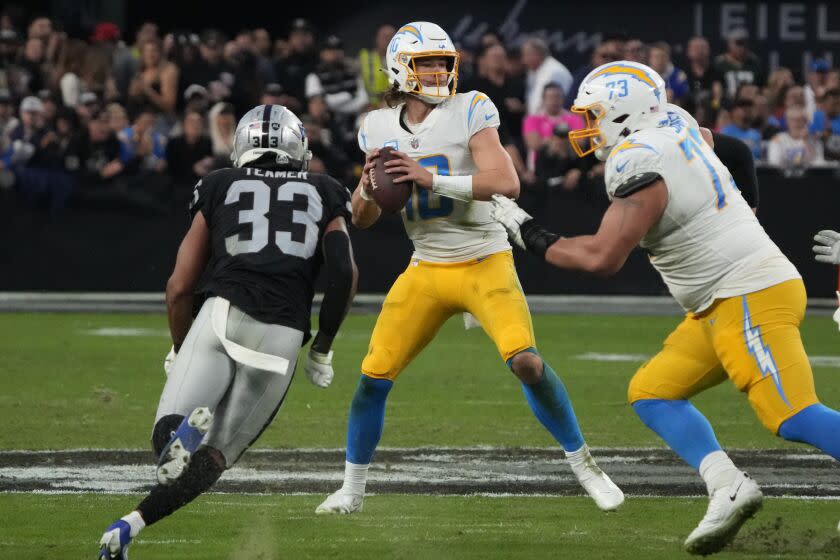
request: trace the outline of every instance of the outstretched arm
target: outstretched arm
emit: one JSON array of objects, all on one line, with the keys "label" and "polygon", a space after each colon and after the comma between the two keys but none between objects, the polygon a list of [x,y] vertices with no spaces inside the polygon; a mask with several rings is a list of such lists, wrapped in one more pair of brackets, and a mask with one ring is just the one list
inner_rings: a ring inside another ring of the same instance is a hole
[{"label": "outstretched arm", "polygon": [[615,198],[603,217],[600,227],[595,234],[565,238],[546,231],[512,201],[498,196],[493,198],[493,217],[503,225],[517,244],[557,267],[606,275],[613,275],[622,267],[630,253],[661,217],[668,202],[668,191],[663,179],[658,179],[624,197]]},{"label": "outstretched arm", "polygon": [[196,212],[191,225],[178,250],[175,267],[166,285],[166,300],[168,319],[175,353],[179,350],[186,336],[192,321],[192,308],[193,294],[208,261],[210,250],[210,232],[202,212]]}]

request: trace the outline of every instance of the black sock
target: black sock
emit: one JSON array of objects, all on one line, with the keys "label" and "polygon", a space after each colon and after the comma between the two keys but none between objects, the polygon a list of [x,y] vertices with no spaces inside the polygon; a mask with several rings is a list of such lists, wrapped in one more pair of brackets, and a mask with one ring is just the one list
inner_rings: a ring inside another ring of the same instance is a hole
[{"label": "black sock", "polygon": [[216,462],[207,447],[202,447],[192,456],[191,461],[182,476],[170,485],[156,485],[149,494],[136,508],[140,513],[147,526],[152,524],[167,516],[192,501],[211,487],[219,478],[225,469]]}]

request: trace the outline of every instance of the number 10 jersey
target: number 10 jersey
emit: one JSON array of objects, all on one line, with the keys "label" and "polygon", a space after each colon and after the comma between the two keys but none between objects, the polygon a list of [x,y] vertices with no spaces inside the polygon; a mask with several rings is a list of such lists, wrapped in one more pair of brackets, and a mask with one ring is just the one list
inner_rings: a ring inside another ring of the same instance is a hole
[{"label": "number 10 jersey", "polygon": [[350,220],[350,192],[330,176],[305,172],[281,171],[246,167],[221,169],[210,174],[196,184],[190,208],[191,219],[198,212],[202,213],[210,229],[211,253],[202,288],[209,296],[221,296],[254,318],[263,322],[282,325],[301,330],[308,338],[314,284],[322,263],[321,240],[325,226],[337,216]]}]

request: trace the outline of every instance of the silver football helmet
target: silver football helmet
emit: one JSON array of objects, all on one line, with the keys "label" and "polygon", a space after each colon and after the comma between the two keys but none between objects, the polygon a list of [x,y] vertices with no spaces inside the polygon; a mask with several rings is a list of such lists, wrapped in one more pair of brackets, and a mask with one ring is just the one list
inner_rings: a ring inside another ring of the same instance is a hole
[{"label": "silver football helmet", "polygon": [[268,153],[276,155],[276,165],[292,168],[296,170],[307,170],[312,155],[308,148],[308,142],[303,125],[296,115],[282,105],[269,104],[257,106],[246,113],[240,120],[235,131],[233,151],[231,157],[234,166],[239,167],[256,160]]}]

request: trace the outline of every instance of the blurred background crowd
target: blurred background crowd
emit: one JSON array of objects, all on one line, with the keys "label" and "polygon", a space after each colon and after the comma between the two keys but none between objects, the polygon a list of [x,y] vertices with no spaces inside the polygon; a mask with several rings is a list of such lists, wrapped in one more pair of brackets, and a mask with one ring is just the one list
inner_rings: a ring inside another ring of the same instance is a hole
[{"label": "blurred background crowd", "polygon": [[[364,49],[349,52],[339,36],[325,35],[304,19],[294,19],[280,35],[265,28],[244,29],[230,37],[215,29],[164,31],[151,20],[130,31],[102,21],[85,37],[69,37],[49,17],[39,16],[23,21],[10,11],[0,13],[0,189],[13,189],[20,199],[58,215],[69,203],[133,208],[165,213],[182,208],[197,180],[214,169],[230,165],[233,136],[238,117],[259,103],[284,104],[303,119],[313,154],[312,171],[329,173],[353,189],[364,160],[355,140],[361,115],[382,105],[389,83],[381,67],[385,50],[396,28],[383,23]],[[524,207],[537,207],[554,192],[571,191],[593,196],[603,190],[603,165],[593,158],[577,159],[568,141],[568,133],[584,124],[569,109],[581,80],[595,66],[621,58],[646,63],[662,75],[668,86],[668,99],[690,111],[702,125],[747,142],[758,164],[795,172],[813,166],[840,165],[840,72],[824,59],[817,59],[801,72],[782,67],[768,69],[751,50],[748,31],[738,28],[728,33],[725,52],[713,53],[705,37],[692,37],[683,44],[646,43],[628,35],[605,35],[592,51],[589,63],[576,68],[555,57],[543,38],[527,37],[517,44],[505,44],[498,33],[488,31],[472,44],[458,44],[461,58],[457,91],[481,90],[490,96],[501,112],[500,136],[521,177]]]}]

